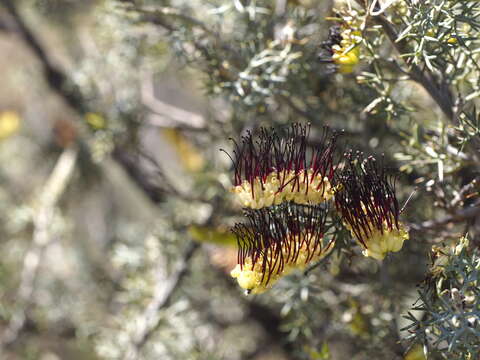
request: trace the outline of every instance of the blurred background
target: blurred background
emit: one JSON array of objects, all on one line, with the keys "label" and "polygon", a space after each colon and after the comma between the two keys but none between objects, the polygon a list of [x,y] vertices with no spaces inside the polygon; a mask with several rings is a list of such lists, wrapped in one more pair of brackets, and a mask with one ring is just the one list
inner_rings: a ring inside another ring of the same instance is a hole
[{"label": "blurred background", "polygon": [[[18,0],[0,0],[0,16],[0,268],[0,359],[83,360],[110,359],[423,359],[406,355],[409,345],[401,342],[406,313],[418,297],[415,285],[423,280],[429,261],[426,251],[442,236],[461,236],[464,228],[435,228],[436,233],[413,232],[401,252],[379,262],[359,256],[361,248],[340,245],[325,263],[306,274],[295,273],[281,280],[270,292],[247,297],[228,274],[237,262],[236,244],[229,227],[241,219],[241,209],[229,192],[232,176],[230,159],[219,149],[232,150],[230,137],[237,138],[247,130],[255,131],[260,126],[283,127],[295,121],[312,124],[312,145],[319,141],[323,124],[345,132],[340,148],[352,148],[383,156],[389,167],[403,170],[396,189],[401,206],[416,187],[420,187],[402,216],[406,222],[419,224],[446,212],[434,203],[437,179],[459,171],[464,175],[448,180],[451,189],[474,177],[472,168],[456,168],[463,153],[456,150],[446,151],[441,164],[428,157],[442,144],[449,144],[448,126],[438,125],[443,112],[421,86],[396,74],[396,64],[386,61],[394,52],[394,46],[373,30],[363,64],[355,74],[338,74],[322,50],[333,22],[325,19],[346,2],[295,0],[258,1]],[[373,69],[384,66],[383,78]],[[425,152],[421,140],[433,150]]]}]

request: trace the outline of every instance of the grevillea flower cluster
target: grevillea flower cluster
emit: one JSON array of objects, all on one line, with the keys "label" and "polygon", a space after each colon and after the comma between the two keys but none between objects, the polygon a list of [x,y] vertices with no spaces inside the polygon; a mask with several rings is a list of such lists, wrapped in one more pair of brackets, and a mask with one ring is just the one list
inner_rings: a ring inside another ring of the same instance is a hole
[{"label": "grevillea flower cluster", "polygon": [[387,174],[383,166],[379,166],[376,160],[371,156],[365,159],[361,153],[354,154],[350,152],[345,155],[345,167],[338,178],[338,183],[341,190],[335,193],[335,205],[346,227],[364,249],[364,255],[380,260],[384,258],[388,252],[398,252],[402,247],[404,241],[409,238],[407,228],[399,220],[400,209],[395,194],[395,177]]},{"label": "grevillea flower cluster", "polygon": [[324,205],[316,205],[312,206],[284,203],[278,206],[257,210],[245,209],[245,215],[248,222],[236,224],[232,231],[237,235],[239,248],[238,253],[238,264],[232,272],[232,277],[236,278],[241,287],[255,293],[263,292],[274,284],[279,278],[295,269],[303,269],[309,262],[321,260],[333,249],[334,238],[326,239],[325,235],[327,210]]},{"label": "grevillea flower cluster", "polygon": [[299,124],[293,124],[286,132],[285,137],[279,137],[274,129],[261,128],[257,139],[255,141],[250,131],[242,138],[240,145],[234,141],[235,147],[232,158],[235,173],[233,190],[244,207],[256,209],[280,204],[284,201],[292,201],[298,204],[317,204],[329,200],[333,195],[331,183],[333,176],[333,164],[332,159],[334,146],[337,136],[325,129],[320,145],[308,153],[307,143],[311,126],[303,126]]},{"label": "grevillea flower cluster", "polygon": [[250,131],[242,138],[240,143],[234,142],[233,156],[229,155],[233,163],[235,173],[232,191],[244,208],[246,222],[236,224],[233,229],[238,245],[238,264],[230,273],[247,292],[260,293],[272,286],[279,278],[295,269],[302,269],[310,263],[319,261],[329,254],[335,243],[335,234],[328,231],[329,204],[332,199],[344,225],[363,248],[363,255],[381,260],[390,252],[399,251],[408,236],[407,228],[399,221],[400,210],[395,195],[395,178],[388,175],[383,167],[378,165],[373,157],[365,158],[360,154],[346,153],[340,166],[334,163],[335,146],[338,134],[325,127],[322,137],[311,150],[309,146],[310,125],[292,124],[282,137],[274,129],[260,128],[256,137]]}]

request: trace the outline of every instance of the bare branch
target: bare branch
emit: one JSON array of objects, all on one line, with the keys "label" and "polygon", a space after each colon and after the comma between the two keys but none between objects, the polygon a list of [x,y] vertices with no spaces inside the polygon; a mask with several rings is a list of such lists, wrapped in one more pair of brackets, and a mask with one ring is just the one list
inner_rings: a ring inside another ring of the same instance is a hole
[{"label": "bare branch", "polygon": [[34,230],[33,235],[32,244],[24,258],[20,284],[16,298],[17,304],[17,309],[12,316],[0,339],[0,355],[2,350],[12,345],[16,340],[26,324],[26,314],[32,304],[32,300],[35,290],[35,285],[43,255],[45,250],[51,242],[50,229],[56,205],[61,196],[64,192],[74,171],[78,153],[77,148],[71,147],[64,150],[58,159],[57,163],[40,194],[38,206],[33,219]]},{"label": "bare branch", "polygon": [[[219,35],[214,32],[205,24],[199,20],[189,16],[185,14],[181,11],[177,9],[170,7],[158,7],[138,7],[134,9],[140,13],[157,19],[167,17],[180,19],[185,25],[195,26],[203,30],[208,35],[217,37]],[[168,25],[167,28],[168,30],[172,30]]]},{"label": "bare branch", "polygon": [[[424,71],[414,64],[407,64],[409,67],[409,74],[410,78],[421,85],[430,95],[437,104],[448,119],[454,123],[457,123],[454,111],[454,103],[453,96],[447,84],[443,83],[444,82],[439,83],[430,72]],[[397,42],[398,35],[395,29],[388,19],[382,15],[381,15],[374,18],[383,28],[387,36],[392,44],[397,50],[401,54],[407,53],[407,43],[403,40]]]},{"label": "bare branch", "polygon": [[194,129],[201,129],[205,127],[205,119],[200,115],[177,107],[166,103],[157,98],[154,93],[154,86],[152,78],[152,74],[145,74],[142,81],[141,94],[143,104],[152,111],[155,115],[148,117],[150,125],[154,125],[162,127],[166,126],[171,127],[176,127],[175,125],[185,126]]},{"label": "bare branch", "polygon": [[479,183],[480,178],[476,178],[461,188],[459,192],[457,193],[456,194],[450,205],[451,207],[455,207],[463,203],[464,200],[469,197],[471,191],[475,189],[475,188]]}]

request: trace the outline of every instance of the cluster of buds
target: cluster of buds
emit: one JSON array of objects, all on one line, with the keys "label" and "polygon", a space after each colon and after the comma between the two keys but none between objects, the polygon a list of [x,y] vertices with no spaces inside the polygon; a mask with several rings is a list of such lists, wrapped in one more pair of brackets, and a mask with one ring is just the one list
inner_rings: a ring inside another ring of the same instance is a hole
[{"label": "cluster of buds", "polygon": [[334,199],[335,205],[346,227],[362,246],[364,255],[381,260],[390,252],[398,252],[409,235],[406,228],[399,220],[400,212],[394,189],[394,178],[388,176],[383,167],[379,167],[373,158],[363,159],[361,154],[346,153],[343,168],[334,164],[335,145],[338,135],[325,128],[321,138],[311,150],[309,146],[310,125],[292,124],[283,136],[279,136],[274,129],[260,128],[256,138],[250,131],[242,138],[240,143],[234,142],[233,156],[229,155],[233,163],[235,173],[232,191],[243,207],[247,222],[236,224],[233,230],[238,242],[238,264],[230,273],[248,293],[261,293],[273,285],[279,278],[295,269],[302,269],[310,263],[322,260],[334,248],[335,234],[328,233],[327,220],[330,200]]},{"label": "cluster of buds", "polygon": [[359,62],[360,58],[360,49],[359,45],[362,40],[362,35],[360,29],[360,25],[356,19],[358,18],[356,12],[353,15],[343,16],[343,21],[339,24],[334,25],[330,29],[328,38],[322,45],[323,49],[328,53],[329,58],[324,60],[338,65],[338,71],[341,73],[351,73]]}]

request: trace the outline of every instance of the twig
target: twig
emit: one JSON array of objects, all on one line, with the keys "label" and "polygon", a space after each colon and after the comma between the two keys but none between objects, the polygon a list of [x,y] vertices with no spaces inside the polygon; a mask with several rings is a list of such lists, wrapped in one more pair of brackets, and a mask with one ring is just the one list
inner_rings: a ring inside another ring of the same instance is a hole
[{"label": "twig", "polygon": [[[438,84],[430,72],[420,70],[420,68],[414,64],[406,64],[410,67],[409,74],[410,78],[424,87],[433,99],[438,105],[446,117],[451,121],[456,124],[455,114],[453,110],[454,105],[453,96],[447,84],[444,83]],[[390,41],[400,54],[407,53],[405,40],[397,41],[398,35],[391,23],[382,15],[375,17],[376,21],[381,25]]]},{"label": "twig", "polygon": [[[276,98],[279,103],[284,103],[289,107],[298,115],[302,117],[306,120],[310,122],[315,122],[321,118],[318,117],[305,110],[301,109],[298,105],[293,102],[291,98],[280,94]],[[355,136],[360,134],[357,131],[346,130],[342,128],[336,128],[330,125],[329,124],[330,129],[341,133],[345,135]],[[314,140],[310,140],[309,145],[312,146],[317,146],[318,142]]]},{"label": "twig", "polygon": [[290,97],[283,95],[279,94],[276,98],[280,101],[278,102],[283,102],[287,105],[296,113],[309,121],[314,122],[319,119],[318,118],[318,117],[302,109],[296,104],[294,103]]},{"label": "twig", "polygon": [[[152,79],[152,74],[145,74],[142,80],[141,93],[142,103],[158,116],[149,117],[149,124],[154,125],[165,126],[165,122],[172,128],[171,124],[179,124],[195,130],[201,129],[205,127],[205,119],[200,115],[177,107],[166,103],[157,98],[154,93],[154,85]],[[166,118],[160,124],[156,124],[157,120],[162,117]]]},{"label": "twig", "polygon": [[66,188],[73,173],[78,153],[77,148],[71,147],[66,149],[60,156],[54,169],[41,192],[37,210],[34,215],[33,222],[34,227],[32,244],[24,258],[24,260],[20,283],[16,299],[18,308],[13,314],[0,339],[0,352],[14,343],[26,325],[26,314],[31,306],[35,289],[35,285],[43,255],[45,250],[51,242],[50,227],[53,217],[56,204]]},{"label": "twig", "polygon": [[40,62],[48,84],[52,90],[63,99],[71,107],[81,114],[86,114],[85,102],[77,86],[69,80],[65,73],[54,65],[50,60],[46,52],[38,40],[30,30],[17,10],[12,0],[0,0],[0,4],[4,6],[13,21],[12,28],[22,37],[25,42],[31,49]]},{"label": "twig", "polygon": [[[170,193],[176,191],[174,187],[168,183],[162,173],[158,169],[155,173],[155,179],[153,179],[141,165],[141,162],[139,156],[130,153],[119,148],[116,148],[112,153],[112,157],[123,169],[133,181],[153,203],[157,204],[163,201],[167,192]],[[160,186],[155,180],[157,179],[162,179],[165,185],[166,186]]]},{"label": "twig", "polygon": [[471,191],[479,184],[480,178],[476,178],[461,188],[459,192],[455,195],[454,199],[451,201],[450,205],[452,208],[457,206],[461,204],[469,195],[470,191]]},{"label": "twig", "polygon": [[[409,72],[404,72],[414,81],[420,84],[425,89],[440,108],[446,117],[456,125],[457,121],[453,108],[454,108],[454,103],[453,96],[447,84],[444,83],[438,84],[433,75],[429,72],[421,70],[417,65],[408,63],[404,60],[406,64],[409,68]],[[410,53],[407,49],[408,46],[405,40],[397,41],[398,37],[398,33],[387,18],[383,15],[374,16],[370,15],[372,19],[382,26],[382,27],[390,41],[399,54]],[[367,4],[359,0],[354,0],[360,5],[366,7],[366,10],[370,13],[370,9],[367,8]],[[384,11],[383,9],[380,13]]]},{"label": "twig", "polygon": [[[142,348],[158,327],[160,323],[157,315],[159,311],[169,305],[176,290],[180,287],[188,272],[190,260],[199,248],[199,243],[191,241],[188,245],[176,269],[167,282],[157,282],[153,292],[153,297],[138,321],[140,325],[140,329],[132,340],[131,346],[124,355],[124,360],[133,360],[138,359]],[[161,263],[158,272],[162,274],[165,264]]]},{"label": "twig", "polygon": [[423,222],[419,224],[409,224],[410,229],[416,231],[429,230],[433,229],[440,228],[449,224],[462,222],[480,215],[480,199],[475,204],[467,208],[465,208],[452,215],[446,216],[438,220],[431,220]]},{"label": "twig", "polygon": [[[169,7],[155,7],[134,7],[136,11],[142,14],[150,16],[157,18],[166,17],[170,17],[177,18],[183,21],[184,24],[189,25],[195,26],[203,30],[207,34],[211,36],[218,37],[218,34],[213,31],[205,24],[201,21],[197,19],[187,15],[181,11],[177,9]],[[171,28],[168,29],[171,30]]]}]

